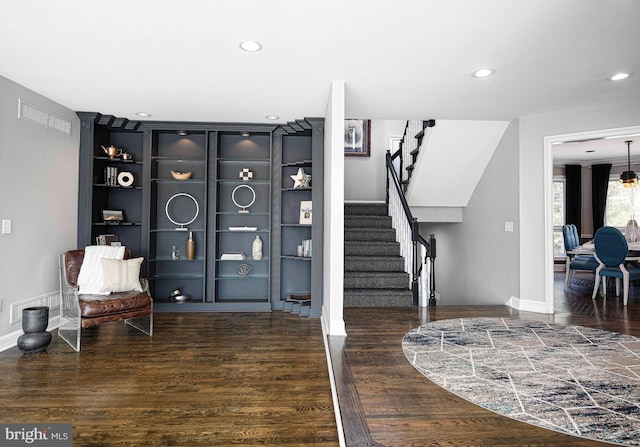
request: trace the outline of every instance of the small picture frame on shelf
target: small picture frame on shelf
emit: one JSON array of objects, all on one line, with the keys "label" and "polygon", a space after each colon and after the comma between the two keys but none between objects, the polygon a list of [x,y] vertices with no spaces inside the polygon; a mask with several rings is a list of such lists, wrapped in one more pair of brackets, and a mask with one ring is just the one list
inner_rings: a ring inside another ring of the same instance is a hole
[{"label": "small picture frame on shelf", "polygon": [[124,222],[124,212],[121,210],[102,210],[102,222],[110,224],[118,224]]},{"label": "small picture frame on shelf", "polygon": [[345,156],[370,156],[370,120],[356,119],[346,119],[344,126],[344,152]]},{"label": "small picture frame on shelf", "polygon": [[312,201],[300,201],[300,207],[299,224],[304,225],[312,225]]}]

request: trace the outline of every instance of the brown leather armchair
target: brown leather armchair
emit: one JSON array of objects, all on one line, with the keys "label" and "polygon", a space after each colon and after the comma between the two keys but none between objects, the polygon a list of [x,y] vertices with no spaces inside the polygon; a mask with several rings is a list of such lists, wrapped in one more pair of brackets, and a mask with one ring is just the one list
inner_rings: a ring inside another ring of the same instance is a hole
[{"label": "brown leather armchair", "polygon": [[[78,277],[85,254],[84,250],[71,250],[60,255],[61,318],[58,334],[76,351],[80,352],[81,329],[97,326],[107,322],[122,321],[150,336],[153,334],[153,301],[148,291],[148,285],[146,279],[141,279],[142,291],[129,291],[113,293],[105,295],[80,294],[78,287]],[[130,258],[130,252],[125,250],[125,259]]]}]

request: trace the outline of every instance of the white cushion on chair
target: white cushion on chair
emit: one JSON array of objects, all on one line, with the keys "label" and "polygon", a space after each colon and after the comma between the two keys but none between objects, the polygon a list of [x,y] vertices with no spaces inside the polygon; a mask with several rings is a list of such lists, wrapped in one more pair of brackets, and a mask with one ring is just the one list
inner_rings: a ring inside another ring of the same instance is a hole
[{"label": "white cushion on chair", "polygon": [[101,262],[103,273],[103,284],[99,294],[108,294],[114,292],[118,292],[135,291],[142,292],[142,287],[140,281],[140,270],[143,257],[126,260],[111,259],[101,258]]},{"label": "white cushion on chair", "polygon": [[84,258],[78,276],[77,284],[79,289],[79,293],[84,294],[106,294],[100,291],[103,289],[103,269],[100,261],[101,258],[116,259],[123,259],[125,252],[125,246],[116,247],[112,246],[87,246],[85,249]]}]

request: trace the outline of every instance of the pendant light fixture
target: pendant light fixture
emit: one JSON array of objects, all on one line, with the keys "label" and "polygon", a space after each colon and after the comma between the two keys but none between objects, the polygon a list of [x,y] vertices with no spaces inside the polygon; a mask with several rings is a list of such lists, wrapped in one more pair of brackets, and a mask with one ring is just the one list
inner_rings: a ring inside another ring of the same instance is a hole
[{"label": "pendant light fixture", "polygon": [[638,178],[636,173],[631,170],[630,159],[630,145],[633,141],[624,141],[627,145],[628,153],[628,170],[623,172],[620,176],[620,180],[625,188],[635,188],[638,184]]}]

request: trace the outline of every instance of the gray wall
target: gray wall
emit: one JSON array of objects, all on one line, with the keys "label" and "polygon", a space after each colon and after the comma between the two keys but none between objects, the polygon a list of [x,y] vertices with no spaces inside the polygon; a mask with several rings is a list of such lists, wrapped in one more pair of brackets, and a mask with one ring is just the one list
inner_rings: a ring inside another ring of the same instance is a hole
[{"label": "gray wall", "polygon": [[344,201],[385,201],[386,191],[386,177],[385,158],[386,152],[389,148],[389,136],[395,136],[402,137],[407,120],[371,120],[371,144],[370,157],[350,156],[344,156],[344,163],[345,174],[344,183]]},{"label": "gray wall", "polygon": [[586,107],[563,110],[557,112],[520,118],[519,166],[520,176],[520,248],[521,252],[520,291],[520,299],[532,303],[544,303],[546,299],[545,280],[546,270],[545,245],[544,162],[544,137],[599,130],[612,129],[640,125],[640,104],[632,99],[598,107]]},{"label": "gray wall", "polygon": [[[57,256],[59,252],[76,247],[79,122],[73,111],[17,84],[0,76],[0,219],[12,219],[13,230],[11,234],[0,234],[0,283],[2,287],[0,317],[0,350],[22,333],[20,323],[10,324],[11,304],[34,301],[57,294],[59,287],[57,268]],[[18,118],[18,99],[72,121],[71,137],[63,133],[37,125]]]},{"label": "gray wall", "polygon": [[[519,292],[519,231],[518,212],[518,120],[509,124],[469,202],[468,206],[464,208],[461,223],[420,224],[420,230],[423,235],[435,234],[437,240],[436,277],[436,289],[441,297],[440,305],[476,304],[504,304],[513,296],[517,296]],[[505,232],[506,221],[514,223],[514,232]]]}]

